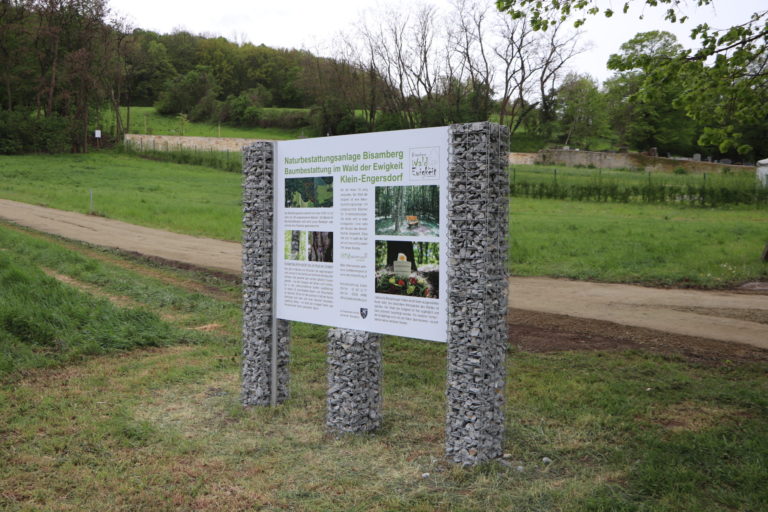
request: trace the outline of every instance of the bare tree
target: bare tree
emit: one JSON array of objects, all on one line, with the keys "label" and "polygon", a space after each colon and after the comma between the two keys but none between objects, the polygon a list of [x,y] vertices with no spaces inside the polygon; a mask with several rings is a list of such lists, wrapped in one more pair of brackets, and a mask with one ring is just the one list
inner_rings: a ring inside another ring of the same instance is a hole
[{"label": "bare tree", "polygon": [[495,51],[490,48],[485,36],[487,29],[489,15],[488,7],[471,0],[456,0],[454,7],[454,23],[456,30],[449,33],[448,39],[453,51],[457,54],[468,74],[468,92],[470,99],[471,114],[476,117],[484,119],[490,115],[495,71],[495,63],[491,61]]},{"label": "bare tree", "polygon": [[540,40],[525,20],[519,21],[507,16],[500,19],[498,28],[501,42],[494,48],[494,52],[500,62],[503,69],[499,119],[500,124],[508,124],[511,134],[515,132],[530,111],[534,109],[539,103],[530,100],[534,86],[534,81],[542,69],[542,64],[535,57]]},{"label": "bare tree", "polygon": [[360,21],[358,37],[347,39],[347,47],[356,47],[355,67],[367,73],[364,102],[371,128],[375,125],[374,121],[377,108],[400,116],[408,127],[488,119],[495,108],[494,93],[500,104],[500,122],[508,124],[513,132],[537,109],[551,104],[550,90],[555,90],[568,61],[579,53],[578,34],[567,33],[560,25],[546,33],[536,32],[524,20],[514,20],[477,0],[454,0],[452,13],[446,17],[432,6],[418,6],[410,10],[387,9]]}]

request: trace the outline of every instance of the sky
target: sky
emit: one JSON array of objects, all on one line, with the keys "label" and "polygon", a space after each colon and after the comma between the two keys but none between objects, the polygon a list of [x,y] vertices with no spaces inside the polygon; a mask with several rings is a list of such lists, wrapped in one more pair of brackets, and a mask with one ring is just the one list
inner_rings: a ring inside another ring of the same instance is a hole
[{"label": "sky", "polygon": [[[126,18],[133,27],[166,33],[181,29],[194,33],[222,36],[237,42],[247,42],[275,47],[304,49],[322,54],[335,34],[353,31],[362,14],[393,3],[380,0],[269,0],[217,0],[211,3],[186,0],[108,0],[112,10]],[[695,26],[704,22],[715,28],[723,28],[745,22],[753,12],[768,9],[768,0],[714,0],[714,6],[696,7],[693,0],[684,0],[682,11],[692,18],[683,25],[669,23],[663,20],[663,8],[641,7],[639,0],[634,0],[634,6],[628,15],[615,14],[611,19],[591,15],[583,28],[582,41],[590,48],[571,62],[572,71],[588,73],[602,82],[612,74],[605,66],[609,56],[619,51],[619,46],[637,33],[653,30],[667,30],[675,34],[685,47],[696,47],[690,43],[689,32]],[[450,0],[425,0],[439,9],[447,11],[451,9]],[[623,0],[599,0],[604,7],[613,4],[614,10],[620,11]],[[493,0],[479,0],[493,7]],[[640,13],[644,14],[644,20],[637,19]]]}]

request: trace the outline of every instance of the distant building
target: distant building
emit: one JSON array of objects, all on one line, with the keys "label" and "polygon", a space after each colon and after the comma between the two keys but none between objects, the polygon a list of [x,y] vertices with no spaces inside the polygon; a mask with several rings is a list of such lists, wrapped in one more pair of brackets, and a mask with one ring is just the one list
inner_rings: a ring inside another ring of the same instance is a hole
[{"label": "distant building", "polygon": [[766,158],[757,162],[757,169],[756,167],[757,178],[763,186],[768,187],[768,158]]}]

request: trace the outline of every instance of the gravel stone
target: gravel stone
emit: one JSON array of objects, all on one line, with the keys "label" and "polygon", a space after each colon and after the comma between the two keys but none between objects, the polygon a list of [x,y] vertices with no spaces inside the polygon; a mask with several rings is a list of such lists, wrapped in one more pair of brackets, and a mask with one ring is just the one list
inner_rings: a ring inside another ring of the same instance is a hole
[{"label": "gravel stone", "polygon": [[382,358],[380,346],[380,335],[358,330],[334,328],[328,331],[327,363],[328,367],[328,382],[326,426],[331,433],[358,433],[374,431],[381,425],[381,415],[382,397],[381,393],[382,367]]},{"label": "gravel stone", "polygon": [[448,215],[448,362],[446,439],[446,454],[449,459],[466,466],[501,457],[503,430],[503,395],[505,376],[507,287],[506,272],[508,205],[508,175],[506,169],[509,130],[496,124],[486,122],[452,125],[450,132],[451,159],[449,164]]},{"label": "gravel stone", "polygon": [[[241,399],[244,405],[270,405],[271,389],[272,298],[272,249],[274,148],[272,142],[258,142],[244,148],[243,244],[243,379]],[[286,320],[277,320],[278,337],[277,360],[277,403],[282,403],[288,398],[290,325]]]}]

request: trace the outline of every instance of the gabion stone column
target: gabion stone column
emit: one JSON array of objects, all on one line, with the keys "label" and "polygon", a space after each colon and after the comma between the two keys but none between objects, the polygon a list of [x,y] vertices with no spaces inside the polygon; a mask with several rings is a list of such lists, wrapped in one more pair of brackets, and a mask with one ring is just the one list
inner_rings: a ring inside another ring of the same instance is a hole
[{"label": "gabion stone column", "polygon": [[328,372],[327,413],[326,425],[329,431],[339,433],[356,433],[367,432],[377,429],[381,422],[381,394],[382,360],[380,345],[380,335],[358,330],[334,328],[329,330],[327,356]]},{"label": "gabion stone column", "polygon": [[446,454],[449,459],[464,465],[471,465],[502,456],[503,418],[504,365],[507,342],[506,311],[507,307],[507,280],[506,263],[508,220],[507,129],[493,122],[453,125],[450,132],[451,158],[449,166],[448,209],[448,354]]},{"label": "gabion stone column", "polygon": [[[271,353],[272,341],[272,281],[273,237],[273,174],[274,170],[273,153],[273,144],[269,142],[258,142],[244,149],[243,252],[243,370],[242,401],[244,405],[270,405],[272,361]],[[282,402],[288,398],[288,373],[290,329],[288,321],[278,320],[277,381],[276,403]]]}]

